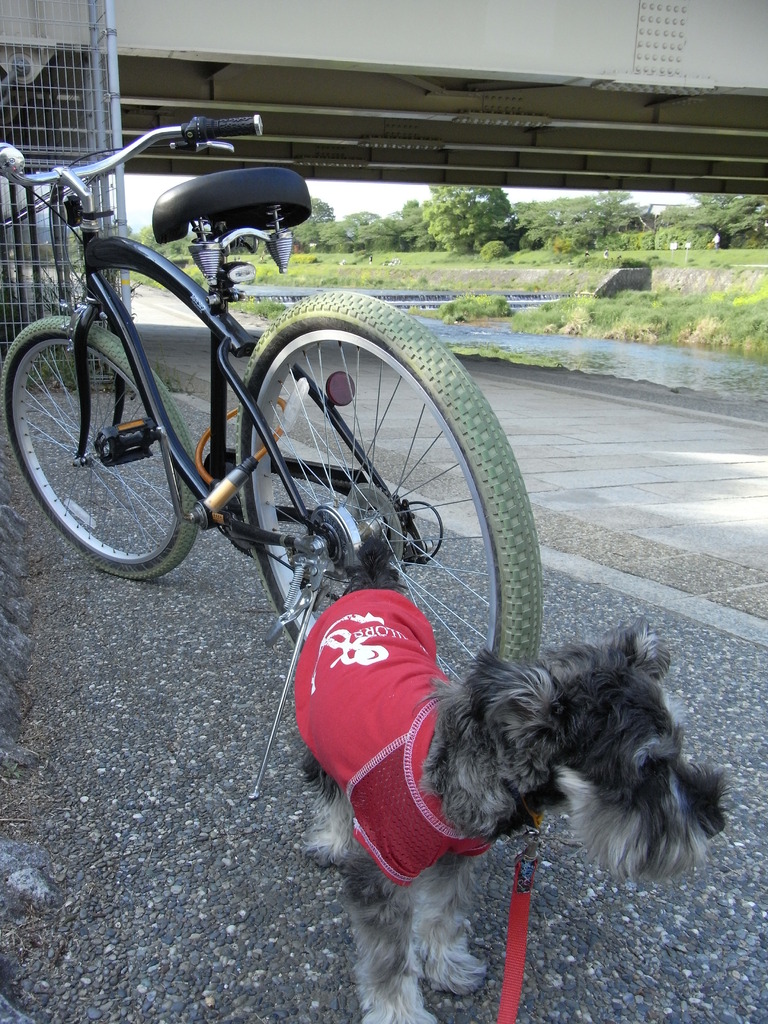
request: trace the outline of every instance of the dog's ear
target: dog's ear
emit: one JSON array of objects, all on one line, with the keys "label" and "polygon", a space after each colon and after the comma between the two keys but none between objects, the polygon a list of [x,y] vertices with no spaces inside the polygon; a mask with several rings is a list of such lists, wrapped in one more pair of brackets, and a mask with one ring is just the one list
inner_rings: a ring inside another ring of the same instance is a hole
[{"label": "dog's ear", "polygon": [[618,648],[625,656],[630,665],[634,665],[655,679],[660,680],[665,676],[670,666],[670,655],[666,646],[644,620],[640,619],[629,626],[618,628],[607,635],[602,644],[607,648]]},{"label": "dog's ear", "polygon": [[517,739],[528,736],[532,730],[557,728],[564,711],[555,682],[547,667],[541,662],[506,663],[486,650],[479,653],[467,682],[473,716],[490,720]]},{"label": "dog's ear", "polygon": [[570,714],[559,691],[559,686],[543,662],[505,663],[485,650],[478,656],[465,688],[468,692],[470,713],[481,727],[483,744],[498,760],[496,771],[500,776],[513,780],[517,789],[524,793],[545,785],[551,780],[552,765],[565,742],[569,731]]}]

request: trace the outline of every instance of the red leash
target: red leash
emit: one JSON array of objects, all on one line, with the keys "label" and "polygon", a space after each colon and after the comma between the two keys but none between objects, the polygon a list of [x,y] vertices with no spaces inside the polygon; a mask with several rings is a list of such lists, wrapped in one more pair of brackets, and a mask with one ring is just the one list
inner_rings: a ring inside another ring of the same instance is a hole
[{"label": "red leash", "polygon": [[538,858],[539,834],[538,827],[529,830],[529,842],[524,852],[517,857],[510,908],[504,974],[497,1024],[515,1024],[519,1006],[525,966],[530,900]]}]

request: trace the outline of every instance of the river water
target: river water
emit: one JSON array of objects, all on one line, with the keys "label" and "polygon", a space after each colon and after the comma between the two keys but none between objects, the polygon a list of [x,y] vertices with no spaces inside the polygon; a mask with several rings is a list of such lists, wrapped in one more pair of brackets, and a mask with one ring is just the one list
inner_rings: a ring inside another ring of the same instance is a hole
[{"label": "river water", "polygon": [[549,335],[545,336],[516,333],[504,324],[490,324],[481,326],[444,324],[440,321],[424,318],[423,322],[444,341],[455,344],[496,346],[530,356],[545,356],[555,359],[566,368],[596,374],[603,374],[637,380],[645,380],[671,388],[688,388],[738,397],[768,398],[768,363],[725,352],[685,347],[646,344],[580,337]]}]

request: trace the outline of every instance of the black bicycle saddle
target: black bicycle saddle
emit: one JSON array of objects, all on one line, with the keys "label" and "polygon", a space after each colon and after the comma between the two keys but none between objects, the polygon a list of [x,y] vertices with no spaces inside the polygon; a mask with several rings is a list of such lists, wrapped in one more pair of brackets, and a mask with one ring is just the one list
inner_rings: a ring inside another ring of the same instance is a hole
[{"label": "black bicycle saddle", "polygon": [[274,227],[274,207],[279,207],[281,227],[288,228],[304,222],[311,214],[311,199],[304,179],[294,171],[284,168],[267,167],[238,169],[207,174],[178,185],[160,195],[154,207],[152,219],[153,234],[159,244],[186,238],[191,222],[202,218],[214,224],[224,223],[226,231],[247,227],[264,230]]}]

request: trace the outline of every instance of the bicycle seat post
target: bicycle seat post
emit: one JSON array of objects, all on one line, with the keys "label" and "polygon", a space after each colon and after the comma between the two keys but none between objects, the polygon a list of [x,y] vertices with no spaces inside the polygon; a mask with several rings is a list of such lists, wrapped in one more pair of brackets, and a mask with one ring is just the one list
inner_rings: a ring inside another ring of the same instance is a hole
[{"label": "bicycle seat post", "polygon": [[217,355],[219,342],[215,334],[211,333],[210,348],[210,385],[211,389],[210,402],[211,434],[209,448],[209,471],[214,480],[221,480],[227,475],[226,456],[227,390],[227,382],[219,367]]}]

